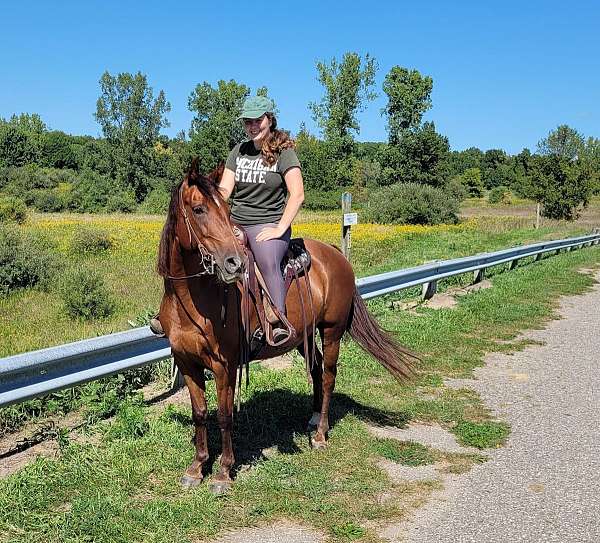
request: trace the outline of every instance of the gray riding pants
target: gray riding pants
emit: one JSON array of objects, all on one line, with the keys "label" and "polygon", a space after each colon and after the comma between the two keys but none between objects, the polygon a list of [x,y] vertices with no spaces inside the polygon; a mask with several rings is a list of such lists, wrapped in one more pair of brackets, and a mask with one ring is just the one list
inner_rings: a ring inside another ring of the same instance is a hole
[{"label": "gray riding pants", "polygon": [[255,259],[257,265],[265,281],[265,283],[275,305],[281,312],[285,314],[285,283],[280,266],[281,262],[287,251],[291,235],[291,228],[288,228],[284,234],[279,238],[269,240],[260,242],[256,242],[256,237],[264,227],[277,227],[276,222],[256,225],[248,226],[242,226],[247,235],[249,244]]}]

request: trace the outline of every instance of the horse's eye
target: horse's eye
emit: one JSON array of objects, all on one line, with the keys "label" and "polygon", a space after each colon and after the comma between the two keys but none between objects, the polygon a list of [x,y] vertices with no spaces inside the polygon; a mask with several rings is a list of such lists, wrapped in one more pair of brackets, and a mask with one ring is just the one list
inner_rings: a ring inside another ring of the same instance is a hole
[{"label": "horse's eye", "polygon": [[196,214],[201,214],[206,212],[206,210],[204,206],[200,205],[193,207],[193,212]]}]

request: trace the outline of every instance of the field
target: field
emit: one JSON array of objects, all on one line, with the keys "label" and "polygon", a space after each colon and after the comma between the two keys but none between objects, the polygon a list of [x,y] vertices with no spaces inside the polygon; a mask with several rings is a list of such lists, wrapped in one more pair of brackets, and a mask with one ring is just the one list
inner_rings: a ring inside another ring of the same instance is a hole
[{"label": "field", "polygon": [[[57,449],[54,457],[41,457],[0,482],[0,541],[195,541],[213,537],[229,528],[295,518],[326,533],[331,541],[379,541],[373,527],[391,518],[400,518],[425,501],[435,482],[393,483],[375,462],[382,457],[404,465],[438,464],[453,472],[468,470],[473,463],[485,461],[485,448],[500,446],[510,431],[502,421],[495,420],[473,391],[444,387],[444,378],[470,375],[488,351],[515,351],[525,345],[517,336],[522,329],[537,327],[552,316],[558,296],[586,291],[593,279],[577,270],[599,265],[600,250],[596,247],[522,264],[508,274],[502,267],[489,271],[493,287],[461,298],[454,309],[433,310],[423,306],[412,312],[389,309],[393,301],[416,295],[416,290],[372,300],[368,305],[379,321],[405,344],[423,355],[416,382],[400,385],[350,341],[344,342],[334,399],[330,445],[326,451],[311,450],[304,428],[310,415],[310,394],[300,359],[295,359],[291,368],[280,370],[254,365],[249,388],[243,390],[242,411],[235,416],[238,473],[233,492],[217,499],[204,487],[182,494],[177,480],[193,455],[190,414],[187,405],[146,401],[129,386],[108,410],[97,407],[114,380],[88,394],[95,404],[95,412],[84,400],[71,405],[82,411],[83,424],[75,430],[59,422],[52,434]],[[124,216],[35,215],[23,228],[42,234],[75,266],[86,266],[101,271],[118,306],[114,315],[105,321],[75,322],[64,314],[59,297],[52,291],[27,290],[0,299],[0,356],[124,329],[135,319],[158,305],[161,285],[152,268],[162,222],[160,217]],[[588,232],[595,223],[596,206],[577,224],[545,223],[539,231],[531,228],[533,217],[523,207],[490,209],[470,201],[464,211],[468,219],[456,226],[424,227],[358,225],[353,234],[352,263],[360,276],[537,241]],[[411,420],[438,424],[454,433],[459,441],[482,451],[471,455],[444,453],[415,444],[375,438],[366,430],[366,423],[401,427]],[[69,252],[73,233],[81,222],[109,231],[115,244],[108,254],[77,258]],[[298,220],[293,234],[338,243],[339,230],[335,214],[304,213]],[[214,390],[209,386],[211,455],[218,455]],[[6,430],[23,422],[17,411],[0,412]],[[49,414],[39,406],[26,416]],[[459,278],[444,284],[467,283],[469,278]]]}]

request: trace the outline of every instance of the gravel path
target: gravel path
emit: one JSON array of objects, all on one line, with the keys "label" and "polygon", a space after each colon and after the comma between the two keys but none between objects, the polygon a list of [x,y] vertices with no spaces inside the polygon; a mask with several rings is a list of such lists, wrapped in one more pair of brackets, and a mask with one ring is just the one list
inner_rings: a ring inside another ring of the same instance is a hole
[{"label": "gravel path", "polygon": [[452,381],[450,386],[463,386],[476,389],[498,416],[511,424],[512,432],[506,447],[492,451],[488,462],[475,467],[467,474],[445,479],[443,491],[427,505],[419,509],[410,523],[404,525],[404,534],[392,539],[414,542],[600,542],[600,444],[599,433],[600,411],[600,310],[600,286],[596,285],[591,293],[562,300],[560,311],[564,319],[550,322],[545,330],[531,332],[526,336],[544,343],[511,356],[495,354],[487,357],[486,366],[476,371],[476,380]]}]

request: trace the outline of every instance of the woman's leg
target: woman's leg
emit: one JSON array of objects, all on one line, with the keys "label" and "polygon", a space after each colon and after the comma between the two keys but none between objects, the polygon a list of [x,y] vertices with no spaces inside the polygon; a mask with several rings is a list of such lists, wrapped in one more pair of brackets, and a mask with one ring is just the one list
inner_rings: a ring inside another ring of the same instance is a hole
[{"label": "woman's leg", "polygon": [[291,235],[291,228],[288,229],[281,238],[273,239],[261,242],[256,242],[256,237],[265,226],[278,226],[274,224],[263,224],[243,227],[247,234],[250,246],[256,262],[275,305],[281,312],[285,314],[285,283],[280,266],[281,262],[287,251]]}]

